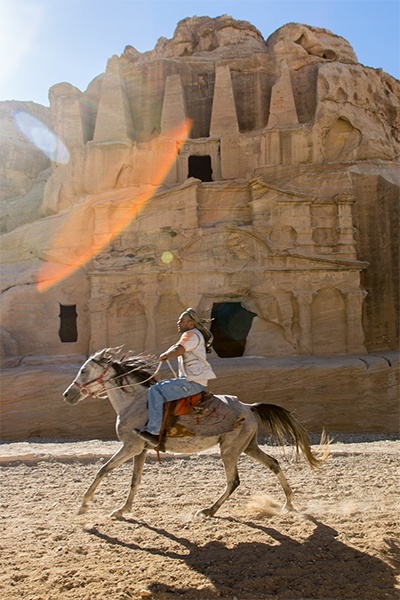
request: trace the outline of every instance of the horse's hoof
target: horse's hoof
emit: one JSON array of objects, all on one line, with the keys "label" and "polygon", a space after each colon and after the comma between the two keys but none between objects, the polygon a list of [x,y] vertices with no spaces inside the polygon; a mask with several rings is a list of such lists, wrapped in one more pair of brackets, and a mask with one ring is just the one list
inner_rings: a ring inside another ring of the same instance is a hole
[{"label": "horse's hoof", "polygon": [[82,505],[79,509],[77,514],[80,515],[85,514],[88,510],[88,506]]},{"label": "horse's hoof", "polygon": [[212,517],[214,513],[213,513],[211,509],[200,509],[195,513],[195,517],[204,517],[202,518]]},{"label": "horse's hoof", "polygon": [[124,512],[123,509],[116,509],[110,515],[109,514],[110,518],[119,519],[123,519]]},{"label": "horse's hoof", "polygon": [[285,503],[283,507],[283,510],[285,510],[289,512],[298,512],[296,508],[294,507],[292,503]]}]

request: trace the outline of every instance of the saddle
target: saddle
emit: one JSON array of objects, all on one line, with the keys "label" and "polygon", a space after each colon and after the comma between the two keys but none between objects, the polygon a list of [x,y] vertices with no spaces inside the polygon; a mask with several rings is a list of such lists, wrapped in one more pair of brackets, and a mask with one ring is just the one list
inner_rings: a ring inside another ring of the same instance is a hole
[{"label": "saddle", "polygon": [[163,450],[165,437],[175,437],[194,436],[194,433],[182,425],[176,424],[178,418],[185,415],[189,415],[195,412],[203,412],[201,408],[197,405],[205,403],[214,397],[209,391],[204,391],[197,394],[171,401],[164,404],[163,409],[163,417],[162,424],[159,435],[159,441],[157,449]]},{"label": "saddle", "polygon": [[165,403],[162,424],[156,449],[157,453],[165,451],[165,443],[167,438],[176,438],[201,436],[208,437],[230,432],[241,426],[246,417],[245,412],[237,411],[237,398],[233,396],[216,396],[206,390],[202,393]]},{"label": "saddle", "polygon": [[[197,394],[179,399],[168,404],[175,405],[171,407],[173,415],[176,416],[181,416],[185,415],[190,414],[194,411],[194,407],[202,401],[206,399],[207,395],[210,397],[213,396],[208,392],[203,391]],[[166,405],[164,405],[164,410],[166,409]]]}]

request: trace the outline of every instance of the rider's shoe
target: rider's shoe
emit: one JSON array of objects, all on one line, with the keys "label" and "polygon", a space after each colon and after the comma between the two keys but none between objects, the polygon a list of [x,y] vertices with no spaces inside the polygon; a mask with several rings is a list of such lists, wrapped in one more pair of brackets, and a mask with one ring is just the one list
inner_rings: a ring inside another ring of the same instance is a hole
[{"label": "rider's shoe", "polygon": [[154,447],[158,447],[157,446],[159,442],[159,438],[158,435],[155,435],[143,430],[134,429],[134,431],[138,436],[149,444]]}]

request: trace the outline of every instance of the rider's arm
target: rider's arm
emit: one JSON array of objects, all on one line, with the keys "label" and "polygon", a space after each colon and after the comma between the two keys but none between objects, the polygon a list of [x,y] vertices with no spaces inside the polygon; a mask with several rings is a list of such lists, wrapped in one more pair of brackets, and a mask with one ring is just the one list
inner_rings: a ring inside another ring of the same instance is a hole
[{"label": "rider's arm", "polygon": [[171,359],[177,358],[177,357],[182,355],[185,353],[185,349],[182,345],[178,344],[175,344],[172,346],[158,357],[160,361],[165,361]]}]

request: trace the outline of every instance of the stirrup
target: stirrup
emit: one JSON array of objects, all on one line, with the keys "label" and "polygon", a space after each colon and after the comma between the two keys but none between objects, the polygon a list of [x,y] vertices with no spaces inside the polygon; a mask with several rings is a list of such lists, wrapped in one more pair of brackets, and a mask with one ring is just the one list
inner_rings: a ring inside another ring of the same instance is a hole
[{"label": "stirrup", "polygon": [[152,445],[154,448],[158,446],[159,440],[159,435],[155,435],[150,433],[146,431],[141,431],[137,429],[134,429],[135,433],[143,440]]}]

